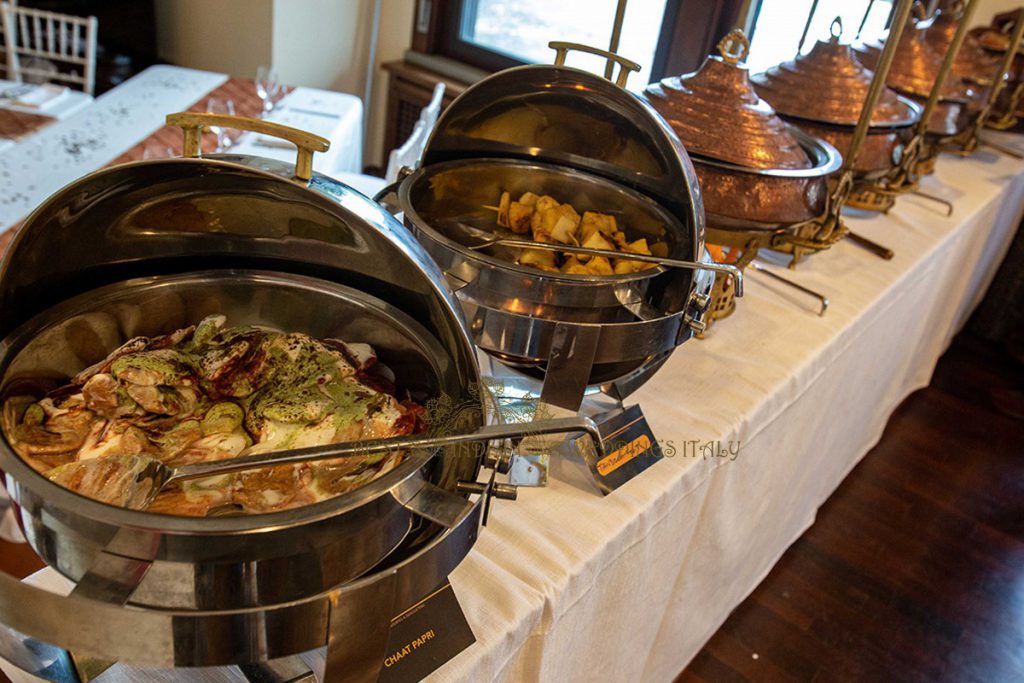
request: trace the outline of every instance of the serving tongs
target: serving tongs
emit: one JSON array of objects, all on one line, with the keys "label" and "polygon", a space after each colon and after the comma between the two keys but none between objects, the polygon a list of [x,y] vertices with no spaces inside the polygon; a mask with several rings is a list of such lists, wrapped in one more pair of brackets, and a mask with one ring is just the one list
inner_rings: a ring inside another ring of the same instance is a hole
[{"label": "serving tongs", "polygon": [[601,434],[595,422],[588,417],[577,416],[520,423],[487,425],[470,432],[440,435],[418,435],[356,441],[284,451],[280,451],[173,467],[155,459],[149,460],[134,478],[132,490],[125,496],[133,509],[146,510],[160,492],[177,483],[268,467],[316,462],[326,460],[361,460],[373,454],[422,449],[435,449],[454,445],[510,439],[518,441],[529,436],[557,434],[584,433],[589,436],[599,458],[605,455]]},{"label": "serving tongs", "polygon": [[466,246],[469,250],[477,251],[498,246],[525,249],[533,249],[601,257],[655,264],[665,267],[695,270],[708,270],[731,275],[736,280],[736,296],[741,297],[743,293],[743,275],[741,270],[735,266],[710,262],[701,262],[684,260],[634,253],[584,247],[568,244],[540,242],[504,235],[500,233],[479,228],[463,222],[453,222],[449,224],[461,230],[466,234],[479,242]]}]

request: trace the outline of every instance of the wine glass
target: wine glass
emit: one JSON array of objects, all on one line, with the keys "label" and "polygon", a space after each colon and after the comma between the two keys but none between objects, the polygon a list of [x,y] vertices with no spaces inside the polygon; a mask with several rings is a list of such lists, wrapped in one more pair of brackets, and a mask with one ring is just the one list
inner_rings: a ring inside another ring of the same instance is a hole
[{"label": "wine glass", "polygon": [[257,71],[255,82],[256,91],[263,104],[263,116],[267,114],[274,108],[275,100],[282,90],[282,84],[279,79],[277,72],[272,67],[260,66]]},{"label": "wine glass", "polygon": [[[235,115],[235,106],[232,99],[222,100],[218,98],[209,98],[207,105],[207,113],[226,115]],[[226,129],[220,126],[208,126],[209,130],[215,134],[217,142],[216,152],[224,151],[230,148],[233,143]]]}]

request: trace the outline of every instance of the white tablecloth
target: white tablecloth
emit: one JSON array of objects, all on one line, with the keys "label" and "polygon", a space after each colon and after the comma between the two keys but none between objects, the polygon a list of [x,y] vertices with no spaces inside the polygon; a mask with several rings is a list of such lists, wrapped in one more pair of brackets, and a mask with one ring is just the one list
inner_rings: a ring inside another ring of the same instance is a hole
[{"label": "white tablecloth", "polygon": [[[983,151],[974,159],[943,158],[924,189],[956,201],[955,215],[945,219],[942,209],[917,197],[903,197],[889,216],[850,219],[852,228],[895,249],[895,259],[886,262],[846,242],[805,262],[791,278],[831,296],[832,306],[822,319],[810,312],[816,305],[753,273],[747,279],[747,295],[734,315],[714,328],[706,341],[693,341],[680,348],[656,377],[632,397],[643,406],[657,438],[675,442],[678,453],[604,499],[557,482],[547,491],[522,491],[516,504],[500,504],[472,553],[451,579],[480,641],[437,672],[433,681],[671,681],[733,610],[763,578],[785,550],[813,522],[817,509],[879,438],[891,412],[910,393],[928,383],[937,360],[986,289],[1020,221],[1024,196],[1024,163]],[[681,443],[693,440],[741,444],[736,459],[685,457]]]},{"label": "white tablecloth", "polygon": [[[672,442],[678,452],[605,498],[558,481],[545,490],[522,490],[516,503],[498,502],[473,551],[454,572],[451,580],[479,641],[432,675],[431,681],[671,681],[736,606],[758,584],[788,546],[813,522],[816,510],[879,437],[892,410],[911,392],[927,384],[937,359],[986,288],[1019,222],[1024,194],[1024,163],[984,152],[973,159],[943,158],[925,189],[956,201],[955,216],[946,219],[938,207],[916,197],[901,198],[890,216],[851,219],[852,228],[895,249],[895,259],[885,262],[847,242],[811,259],[789,276],[830,296],[833,304],[825,317],[816,317],[813,304],[754,273],[748,276],[747,294],[734,316],[715,327],[707,340],[688,342],[634,398],[642,404],[657,437]],[[691,441],[741,445],[736,459],[694,457]]]},{"label": "white tablecloth", "polygon": [[104,166],[162,126],[168,113],[186,109],[202,96],[227,80],[226,75],[170,66],[161,65],[151,67],[124,83],[97,98],[91,106],[75,115],[50,125],[0,154],[0,224],[0,232],[21,221],[47,197],[77,178]]},{"label": "white tablecloth", "polygon": [[[93,96],[78,90],[68,88],[59,97],[53,98],[41,107],[24,106],[13,100],[7,99],[0,99],[0,108],[14,111],[51,117],[59,120],[67,118],[90,106],[94,101]],[[20,85],[13,81],[0,79],[0,94]]]},{"label": "white tablecloth", "polygon": [[[314,170],[332,176],[342,173],[359,173],[362,169],[363,104],[359,98],[350,94],[301,87],[294,90],[281,100],[267,118],[272,121],[314,133],[331,141],[329,152],[314,155]],[[230,149],[232,153],[250,154],[294,162],[296,150],[290,143],[268,145],[262,136],[250,133],[245,135]]]}]

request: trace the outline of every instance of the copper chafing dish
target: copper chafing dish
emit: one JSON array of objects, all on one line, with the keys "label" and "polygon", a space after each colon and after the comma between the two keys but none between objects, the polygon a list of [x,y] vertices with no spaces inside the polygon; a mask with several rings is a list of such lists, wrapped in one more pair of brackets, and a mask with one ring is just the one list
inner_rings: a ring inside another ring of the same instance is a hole
[{"label": "copper chafing dish", "polygon": [[[1017,125],[1019,117],[1024,116],[1024,108],[1021,104],[1024,93],[1024,48],[1017,39],[1020,30],[1016,23],[1020,13],[1016,11],[1000,14],[993,18],[991,26],[971,28],[969,38],[976,42],[987,53],[1007,64],[1006,73],[1007,86],[998,95],[991,117],[986,124],[990,127],[1000,129],[1008,129]],[[1010,47],[1016,39],[1018,43],[1017,49],[1010,54]]]},{"label": "copper chafing dish", "polygon": [[[552,43],[558,54],[555,65],[531,65],[504,70],[470,87],[442,115],[425,149],[421,168],[407,174],[397,187],[398,206],[404,221],[449,277],[467,318],[475,343],[498,361],[545,381],[542,399],[575,411],[587,386],[613,385],[621,397],[652,375],[674,349],[702,329],[713,278],[707,270],[653,268],[630,275],[567,275],[521,266],[497,251],[474,249],[473,231],[495,231],[495,214],[486,208],[505,190],[516,196],[526,191],[551,195],[582,210],[607,211],[639,234],[665,240],[669,257],[698,262],[704,255],[704,214],[696,173],[678,138],[652,108],[623,88],[628,60],[593,48]],[[623,65],[618,84],[563,64],[568,48],[594,52]]]},{"label": "copper chafing dish", "polygon": [[[828,248],[833,241],[818,241],[798,234],[798,227],[824,214],[829,193],[828,178],[843,162],[835,147],[779,120],[771,106],[754,91],[746,67],[741,64],[750,46],[743,32],[737,29],[722,39],[718,47],[722,56],[709,56],[697,72],[669,78],[648,86],[643,96],[669,122],[690,154],[701,185],[708,225],[708,242],[730,250],[718,252],[715,261],[730,262],[746,269],[761,248],[778,249],[797,244],[810,251]],[[729,316],[735,308],[734,285],[728,278],[716,278],[709,317],[711,321]],[[817,295],[827,308],[827,299]]]},{"label": "copper chafing dish", "polygon": [[[487,418],[475,353],[457,303],[435,263],[407,230],[381,207],[339,182],[311,172],[311,154],[327,149],[327,141],[283,126],[235,117],[189,114],[173,118],[186,131],[186,158],[131,163],[93,173],[60,190],[25,221],[0,264],[0,335],[0,390],[6,395],[26,379],[63,381],[132,336],[168,333],[215,311],[234,321],[371,343],[401,389],[420,401],[443,395],[457,409],[445,419],[452,429],[473,429]],[[62,648],[131,663],[164,667],[247,665],[328,646],[327,680],[375,679],[383,661],[390,618],[430,593],[464,557],[476,539],[482,504],[470,500],[486,450],[466,445],[410,452],[398,467],[360,488],[308,506],[264,514],[207,518],[171,516],[114,507],[63,489],[35,471],[15,454],[5,437],[0,443],[0,467],[29,545],[53,568],[79,585],[68,599],[36,589],[0,573],[0,655],[35,673],[69,660]],[[300,149],[296,165],[233,153],[198,158],[202,125],[245,128],[286,138]]]},{"label": "copper chafing dish", "polygon": [[[768,101],[782,117],[810,134],[826,139],[844,154],[849,147],[872,80],[872,73],[857,61],[850,46],[839,42],[840,30],[834,30],[830,41],[818,41],[810,51],[752,78],[758,93]],[[920,106],[885,87],[871,116],[869,128],[853,167],[856,181],[873,180],[886,174],[899,163],[904,145],[909,141],[914,125],[920,117]]]},{"label": "copper chafing dish", "polygon": [[841,157],[833,146],[784,123],[769,104],[758,96],[751,84],[748,70],[740,63],[749,47],[743,32],[733,32],[718,45],[722,56],[709,56],[697,72],[664,79],[646,89],[643,95],[673,128],[691,156],[701,187],[709,228],[770,229],[805,222],[824,212],[828,191],[826,178],[841,165]]},{"label": "copper chafing dish", "polygon": [[[967,36],[955,56],[952,68],[954,77],[976,86],[973,90],[978,100],[984,99],[985,94],[993,84],[1000,61],[997,56],[981,47],[975,38]],[[943,55],[951,47],[959,22],[963,19],[964,3],[959,0],[949,7],[938,9],[924,31],[925,42],[936,54]]]},{"label": "copper chafing dish", "polygon": [[[889,87],[919,103],[924,103],[928,98],[941,70],[943,55],[935,51],[928,43],[925,37],[926,25],[921,21],[904,31],[898,43],[896,55],[887,79]],[[939,100],[928,123],[928,134],[934,141],[954,136],[965,130],[969,124],[971,112],[971,103],[977,100],[977,95],[967,83],[950,74],[943,83]],[[881,50],[881,43],[858,44],[854,49],[857,57],[869,70],[876,67]]]}]

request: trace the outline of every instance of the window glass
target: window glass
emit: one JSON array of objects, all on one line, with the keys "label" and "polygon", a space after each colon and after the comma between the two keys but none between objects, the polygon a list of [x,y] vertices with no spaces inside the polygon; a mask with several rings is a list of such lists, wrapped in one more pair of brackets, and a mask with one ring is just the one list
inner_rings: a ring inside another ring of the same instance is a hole
[{"label": "window glass", "polygon": [[[608,49],[617,4],[616,0],[463,0],[460,27],[460,38],[469,43],[530,63],[551,63],[555,53],[548,48],[548,42],[555,40],[581,43],[603,49]],[[632,89],[640,89],[648,82],[660,33],[666,0],[631,0],[627,5],[618,52],[622,56],[639,63],[642,68],[640,75],[632,76],[629,84]],[[603,74],[605,61],[594,57],[570,53],[567,64]]]},{"label": "window glass", "polygon": [[[761,72],[779,63],[792,59],[795,55],[813,0],[761,0],[751,43],[751,48],[747,63],[751,73]],[[843,27],[842,42],[852,43],[869,6],[870,10],[859,40],[872,41],[885,34],[885,24],[893,3],[888,0],[877,0],[871,4],[868,0],[820,0],[803,47],[803,53],[809,51],[817,40],[829,39],[831,23],[837,17],[841,18]]]}]

